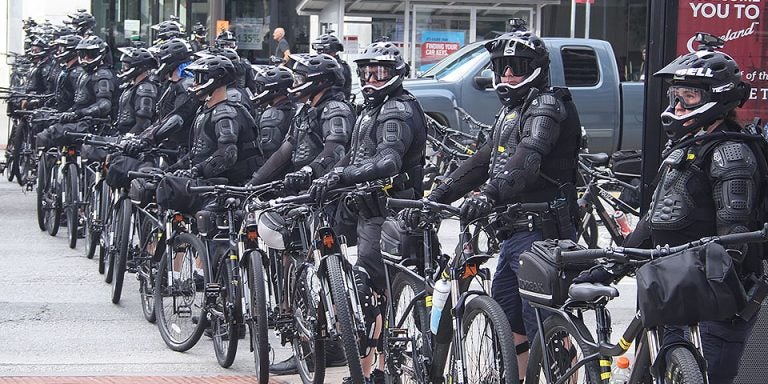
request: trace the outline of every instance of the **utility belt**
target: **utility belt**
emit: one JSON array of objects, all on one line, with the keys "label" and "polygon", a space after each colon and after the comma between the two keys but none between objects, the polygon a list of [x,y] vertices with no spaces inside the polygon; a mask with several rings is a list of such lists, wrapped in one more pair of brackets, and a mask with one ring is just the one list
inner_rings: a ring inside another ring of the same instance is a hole
[{"label": "utility belt", "polygon": [[572,239],[575,232],[575,227],[571,215],[568,199],[560,198],[548,203],[548,209],[541,211],[527,211],[504,215],[498,218],[491,224],[499,240],[506,240],[514,234],[521,232],[530,232],[536,230],[541,230],[544,239]]},{"label": "utility belt", "polygon": [[415,180],[421,180],[423,171],[423,167],[421,165],[417,165],[412,167],[389,179],[384,188],[392,197],[400,197],[404,191],[408,194],[412,194],[417,197],[418,191],[415,190],[417,186]]}]

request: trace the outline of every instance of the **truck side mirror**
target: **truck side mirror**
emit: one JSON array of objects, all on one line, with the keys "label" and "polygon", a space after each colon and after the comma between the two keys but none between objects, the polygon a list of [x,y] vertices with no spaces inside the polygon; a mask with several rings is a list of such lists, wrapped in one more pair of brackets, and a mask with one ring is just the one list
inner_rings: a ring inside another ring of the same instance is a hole
[{"label": "truck side mirror", "polygon": [[493,71],[489,69],[484,69],[479,76],[475,76],[474,79],[475,86],[479,89],[482,90],[488,89],[493,87],[494,75]]}]

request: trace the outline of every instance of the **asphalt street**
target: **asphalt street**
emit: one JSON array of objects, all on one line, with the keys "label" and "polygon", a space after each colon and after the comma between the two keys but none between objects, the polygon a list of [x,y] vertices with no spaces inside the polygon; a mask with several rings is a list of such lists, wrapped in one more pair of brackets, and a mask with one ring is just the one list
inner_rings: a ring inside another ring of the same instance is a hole
[{"label": "asphalt street", "polygon": [[[0,182],[0,300],[0,376],[68,376],[86,377],[157,376],[220,377],[253,375],[253,359],[246,342],[241,342],[235,362],[230,369],[222,369],[216,362],[210,339],[203,337],[197,345],[185,353],[177,353],[166,348],[155,325],[146,322],[141,313],[137,282],[133,275],[127,275],[123,298],[118,306],[110,302],[110,286],[104,283],[102,275],[98,274],[96,261],[84,258],[81,240],[76,250],[69,249],[66,244],[66,227],[54,238],[37,228],[35,216],[35,197],[33,192],[24,193],[17,184],[7,182],[4,176]],[[611,303],[615,342],[634,313],[634,282],[629,280],[619,285],[621,296]],[[453,249],[456,242],[457,224],[449,220],[442,227],[440,237],[445,249]],[[278,339],[272,334],[273,358],[276,362],[288,356],[290,351],[279,346]],[[345,368],[331,368],[325,382],[338,383],[346,373]],[[276,383],[297,383],[301,381],[295,376],[274,377]],[[493,269],[494,259],[488,265]],[[603,238],[601,244],[608,244]]]}]

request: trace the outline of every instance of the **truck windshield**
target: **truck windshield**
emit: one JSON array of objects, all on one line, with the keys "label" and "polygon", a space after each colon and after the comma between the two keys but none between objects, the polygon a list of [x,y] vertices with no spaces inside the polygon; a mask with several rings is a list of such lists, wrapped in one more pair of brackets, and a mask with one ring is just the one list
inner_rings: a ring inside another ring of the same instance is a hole
[{"label": "truck windshield", "polygon": [[462,68],[468,64],[474,62],[476,58],[483,56],[487,56],[487,51],[481,42],[476,42],[468,45],[440,61],[420,76],[423,78],[430,77],[438,79],[441,79],[454,73],[463,73]]}]

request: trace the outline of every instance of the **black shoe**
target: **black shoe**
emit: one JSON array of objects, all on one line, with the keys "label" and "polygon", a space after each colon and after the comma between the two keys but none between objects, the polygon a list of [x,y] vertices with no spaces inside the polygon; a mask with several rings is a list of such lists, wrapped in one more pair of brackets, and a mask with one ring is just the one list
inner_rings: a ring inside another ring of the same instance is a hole
[{"label": "black shoe", "polygon": [[347,365],[347,359],[344,351],[342,347],[338,341],[332,341],[325,344],[326,354],[326,367],[343,367]]},{"label": "black shoe", "polygon": [[290,375],[298,373],[298,369],[294,357],[290,357],[285,360],[281,362],[273,364],[270,364],[269,369],[269,373],[276,375]]},{"label": "black shoe", "polygon": [[[351,377],[344,377],[342,383],[343,384],[355,384],[352,379]],[[362,384],[372,384],[374,383],[371,378],[364,378]]]},{"label": "black shoe", "polygon": [[385,373],[382,371],[378,369],[374,369],[372,372],[370,379],[373,384],[385,384]]},{"label": "black shoe", "polygon": [[205,284],[204,277],[201,275],[196,272],[198,271],[193,271],[193,275],[195,286],[197,292],[203,292],[205,289]]}]

